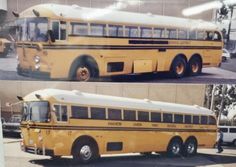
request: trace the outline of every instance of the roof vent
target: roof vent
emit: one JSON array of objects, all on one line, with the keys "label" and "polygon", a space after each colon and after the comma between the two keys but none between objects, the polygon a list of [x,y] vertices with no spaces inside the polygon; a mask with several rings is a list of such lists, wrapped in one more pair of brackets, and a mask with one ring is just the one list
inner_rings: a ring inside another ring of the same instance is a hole
[{"label": "roof vent", "polygon": [[81,95],[82,93],[78,90],[73,90],[71,91],[77,95]]}]

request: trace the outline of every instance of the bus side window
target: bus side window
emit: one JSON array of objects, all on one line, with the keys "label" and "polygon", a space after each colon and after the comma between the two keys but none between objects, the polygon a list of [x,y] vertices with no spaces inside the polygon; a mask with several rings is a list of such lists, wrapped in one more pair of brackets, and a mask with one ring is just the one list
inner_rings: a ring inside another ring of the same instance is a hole
[{"label": "bus side window", "polygon": [[195,33],[198,33],[194,30],[190,30],[192,31],[189,31],[189,39],[192,40],[196,40],[197,38],[197,34]]},{"label": "bus side window", "polygon": [[66,122],[68,119],[68,117],[67,106],[63,105],[54,105],[56,111],[55,112],[57,118],[57,122],[58,121]]},{"label": "bus side window", "polygon": [[114,37],[123,37],[123,26],[115,25],[110,25],[108,26],[109,32],[109,36]]},{"label": "bus side window", "polygon": [[136,119],[136,111],[132,110],[124,110],[124,120],[127,121],[135,121]]},{"label": "bus side window", "polygon": [[164,113],[163,116],[163,122],[168,123],[172,123],[173,122],[172,119],[172,114]]},{"label": "bus side window", "polygon": [[125,36],[128,37],[139,37],[139,32],[138,34],[139,30],[138,32],[138,27],[126,26],[125,29]]},{"label": "bus side window", "polygon": [[154,122],[161,122],[161,113],[151,112],[151,121]]},{"label": "bus side window", "polygon": [[138,121],[149,121],[149,112],[142,111],[138,111]]},{"label": "bus side window", "polygon": [[228,133],[228,128],[220,128],[220,130],[224,133]]},{"label": "bus side window", "polygon": [[106,111],[105,113],[106,109],[104,108],[91,107],[91,119],[95,119],[104,120],[106,119]]},{"label": "bus side window", "polygon": [[198,31],[197,34],[197,39],[200,40],[204,40],[205,39],[205,35],[204,31]]},{"label": "bus side window", "polygon": [[153,38],[165,38],[165,30],[162,28],[154,28],[153,34]]},{"label": "bus side window", "polygon": [[61,21],[60,24],[60,40],[66,40],[66,38],[67,32],[66,34],[67,25],[65,21]]},{"label": "bus side window", "polygon": [[201,116],[201,124],[205,124],[204,125],[208,124],[208,117],[206,116]]},{"label": "bus side window", "polygon": [[214,33],[209,31],[207,31],[205,35],[205,39],[208,40],[214,40]]},{"label": "bus side window", "polygon": [[166,33],[167,38],[174,39],[178,38],[177,37],[177,33],[176,29],[168,29],[167,28]]},{"label": "bus side window", "polygon": [[209,124],[212,125],[216,125],[216,119],[212,116],[210,116],[209,119]]},{"label": "bus side window", "polygon": [[72,118],[83,119],[88,119],[88,107],[78,106],[71,106],[71,116]]},{"label": "bus side window", "polygon": [[187,124],[191,124],[192,123],[192,119],[191,115],[185,115],[185,119],[184,123]]},{"label": "bus side window", "polygon": [[121,110],[117,109],[108,109],[108,119],[113,120],[121,120]]},{"label": "bus side window", "polygon": [[187,30],[178,30],[178,39],[187,39]]},{"label": "bus side window", "polygon": [[183,115],[178,114],[174,114],[174,123],[183,123]]},{"label": "bus side window", "polygon": [[146,38],[151,38],[152,36],[152,28],[141,27],[141,37]]},{"label": "bus side window", "polygon": [[236,128],[230,128],[229,131],[231,133],[236,133]]},{"label": "bus side window", "polygon": [[213,40],[217,41],[221,41],[222,39],[222,38],[220,33],[216,31],[214,34]]},{"label": "bus side window", "polygon": [[86,23],[71,23],[71,29],[72,27],[71,34],[74,35],[80,35],[84,36],[88,35],[88,24]]},{"label": "bus side window", "polygon": [[199,116],[193,116],[193,124],[199,124]]},{"label": "bus side window", "polygon": [[90,29],[91,32],[89,33],[93,36],[106,36],[106,25],[104,24],[96,24],[92,23],[90,27],[91,31]]},{"label": "bus side window", "polygon": [[58,21],[54,21],[53,23],[52,21],[52,29],[54,36],[55,39],[58,40],[59,40],[59,22]]}]

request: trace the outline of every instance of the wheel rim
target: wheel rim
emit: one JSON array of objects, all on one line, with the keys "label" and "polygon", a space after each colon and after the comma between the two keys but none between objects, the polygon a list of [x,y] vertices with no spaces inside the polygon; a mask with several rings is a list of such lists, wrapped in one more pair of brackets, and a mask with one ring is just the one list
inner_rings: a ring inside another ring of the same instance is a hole
[{"label": "wheel rim", "polygon": [[195,64],[192,64],[191,69],[192,67],[192,72],[195,73],[197,73],[199,69],[199,65],[197,63],[193,63]]},{"label": "wheel rim", "polygon": [[80,157],[84,160],[89,160],[92,156],[92,152],[90,146],[86,145],[82,147],[80,151]]},{"label": "wheel rim", "polygon": [[90,72],[88,68],[86,67],[79,67],[76,72],[76,79],[80,81],[86,81],[90,79]]},{"label": "wheel rim", "polygon": [[184,64],[180,62],[180,64],[179,62],[177,66],[176,67],[176,72],[179,76],[180,75],[184,72]]},{"label": "wheel rim", "polygon": [[187,153],[189,154],[193,154],[195,150],[195,146],[194,143],[189,143],[187,146]]},{"label": "wheel rim", "polygon": [[174,143],[172,146],[172,153],[175,155],[179,154],[180,150],[180,145],[178,143]]}]

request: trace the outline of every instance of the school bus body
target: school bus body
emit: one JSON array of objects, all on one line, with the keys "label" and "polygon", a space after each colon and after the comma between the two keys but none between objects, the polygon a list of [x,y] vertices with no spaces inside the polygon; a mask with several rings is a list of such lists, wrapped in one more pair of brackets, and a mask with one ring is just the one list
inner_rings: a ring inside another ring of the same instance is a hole
[{"label": "school bus body", "polygon": [[[38,154],[44,154],[54,156],[72,155],[75,148],[75,144],[82,138],[88,138],[87,140],[93,140],[97,145],[99,155],[106,154],[134,153],[143,152],[165,152],[171,140],[176,137],[180,137],[180,138],[184,144],[189,138],[195,138],[197,141],[197,146],[204,148],[212,148],[215,143],[216,137],[216,124],[205,124],[167,123],[163,123],[164,115],[161,122],[156,122],[150,121],[150,116],[148,121],[140,121],[137,114],[136,116],[136,120],[132,121],[124,120],[124,110],[135,110],[151,112],[170,113],[174,112],[175,113],[184,113],[188,115],[204,115],[212,118],[215,120],[214,116],[209,110],[196,106],[188,106],[184,105],[158,102],[152,101],[123,98],[109,96],[88,94],[79,92],[79,94],[74,91],[66,91],[50,89],[46,89],[44,90],[36,91],[24,97],[24,102],[32,102],[49,101],[49,113],[50,117],[48,123],[29,121],[23,121],[21,124],[21,130],[23,138],[22,149],[27,152]],[[88,119],[82,119],[74,118],[73,116],[71,106],[88,106],[90,112],[92,107],[102,107],[106,108],[106,118],[99,120],[91,119],[91,113],[89,112]],[[68,120],[65,122],[58,122],[55,114],[52,110],[56,105],[63,105],[67,107],[68,115],[67,114]],[[122,110],[122,118],[119,120],[109,120],[108,113],[108,108],[114,108]],[[40,95],[40,100],[34,96],[36,95]],[[114,142],[116,146],[113,146]]]},{"label": "school bus body", "polygon": [[11,42],[4,38],[0,38],[0,57],[6,57],[10,48],[10,46]]},{"label": "school bus body", "polygon": [[[170,71],[173,63],[176,57],[181,56],[186,63],[186,71],[188,71],[191,58],[198,57],[199,64],[200,68],[205,67],[216,67],[220,66],[223,45],[221,33],[215,25],[208,22],[163,16],[151,15],[117,11],[109,11],[109,14],[96,17],[94,16],[88,17],[98,11],[102,13],[107,10],[94,9],[71,6],[51,4],[44,4],[31,7],[20,14],[19,20],[41,18],[47,19],[48,23],[48,30],[52,30],[53,22],[57,21],[65,23],[64,27],[66,31],[65,38],[62,40],[39,42],[35,42],[30,40],[26,41],[19,40],[17,52],[19,57],[18,73],[36,77],[44,77],[54,79],[75,79],[73,75],[76,75],[76,69],[81,60],[87,58],[93,62],[90,66],[90,71],[96,71],[96,77],[101,76],[107,76],[144,73],[164,71]],[[186,38],[189,38],[190,29],[195,29],[195,34],[199,31],[206,32],[217,32],[219,38],[218,40],[192,39],[179,39],[177,34],[175,38],[167,37],[167,29],[175,29],[176,32],[183,29],[186,33]],[[80,24],[84,23],[88,24],[88,35],[76,35],[71,32],[71,23],[76,23]],[[106,25],[106,32],[100,36],[90,35],[91,24],[102,24]],[[123,27],[123,35],[118,37],[109,36],[108,25],[118,25]],[[138,34],[137,37],[130,37],[125,36],[125,27],[132,26],[137,27]],[[141,27],[149,27],[152,31],[151,37],[141,37]],[[163,28],[164,37],[156,38],[153,37],[155,27]],[[40,56],[40,64],[37,64],[34,60],[35,56]],[[35,17],[34,11],[40,12],[40,17]]]}]

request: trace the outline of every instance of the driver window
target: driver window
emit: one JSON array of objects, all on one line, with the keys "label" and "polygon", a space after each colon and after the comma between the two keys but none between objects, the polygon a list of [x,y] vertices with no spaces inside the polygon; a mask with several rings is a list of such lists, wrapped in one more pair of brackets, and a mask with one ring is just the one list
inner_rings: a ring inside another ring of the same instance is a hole
[{"label": "driver window", "polygon": [[52,29],[54,34],[54,38],[57,40],[65,40],[66,38],[67,33],[66,32],[67,25],[65,21],[59,21],[61,22],[57,21],[53,21],[52,24]]},{"label": "driver window", "polygon": [[54,36],[55,39],[58,40],[59,40],[59,22],[52,22],[52,29]]},{"label": "driver window", "polygon": [[65,122],[69,119],[68,118],[67,106],[63,105],[54,105],[56,117],[57,117],[57,121],[64,122]]}]

